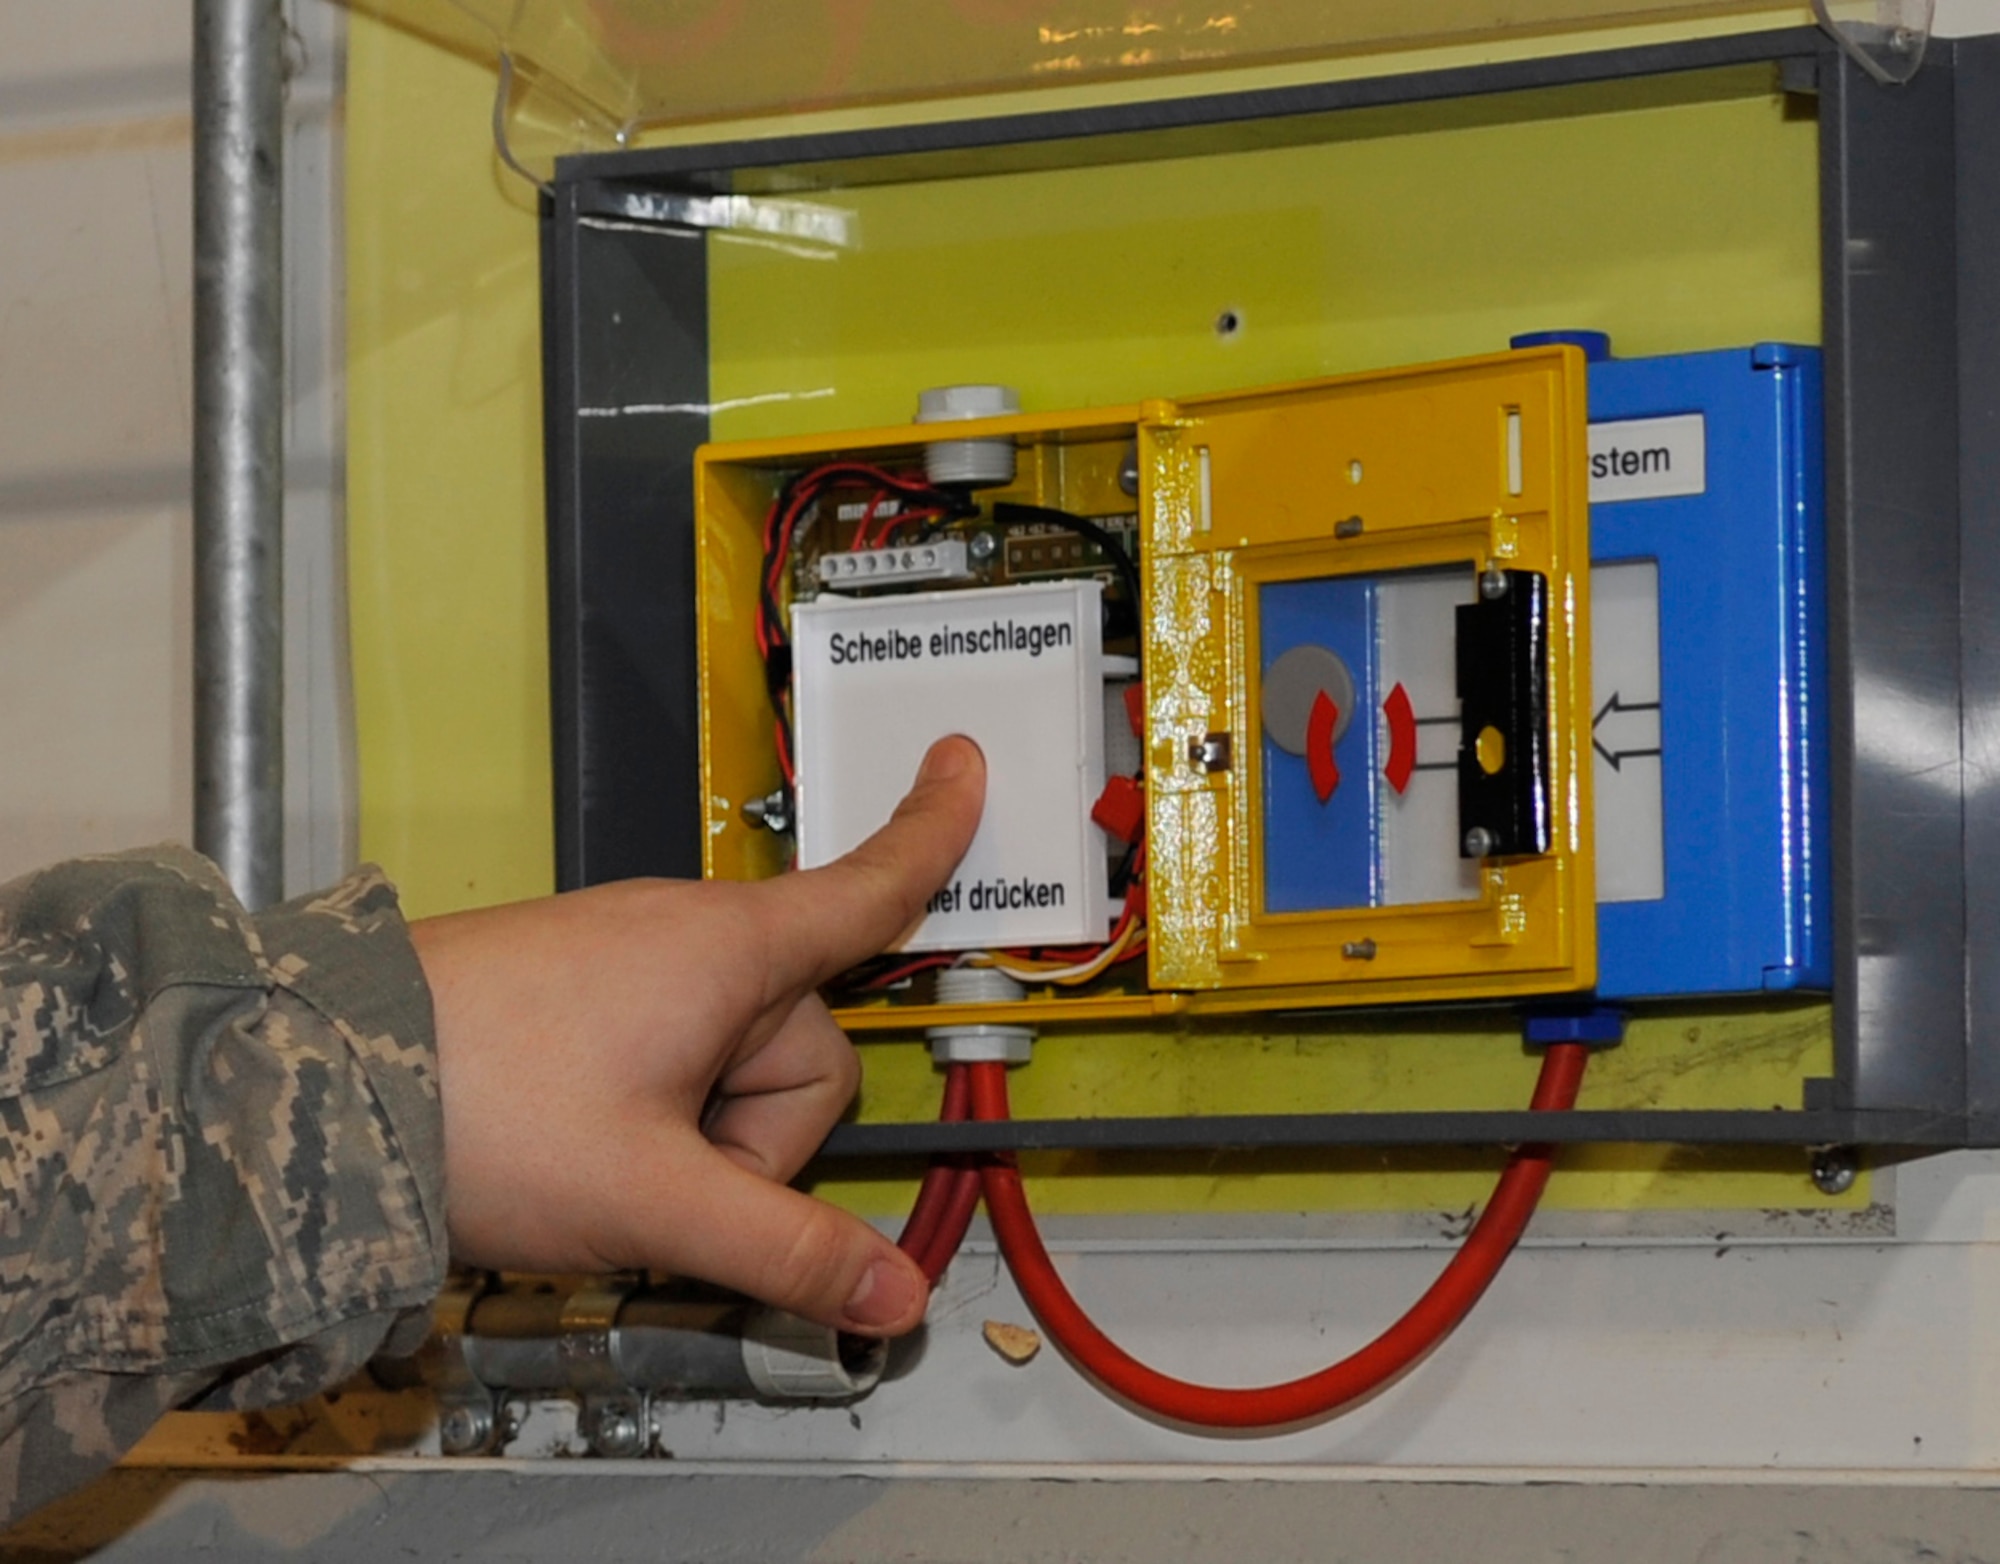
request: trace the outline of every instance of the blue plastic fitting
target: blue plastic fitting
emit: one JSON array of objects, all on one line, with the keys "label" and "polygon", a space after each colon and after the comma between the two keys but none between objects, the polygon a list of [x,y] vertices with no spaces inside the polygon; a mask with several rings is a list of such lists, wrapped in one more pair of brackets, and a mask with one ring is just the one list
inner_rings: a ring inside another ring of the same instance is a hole
[{"label": "blue plastic fitting", "polygon": [[1518,334],[1510,337],[1509,347],[1516,350],[1549,345],[1572,345],[1582,349],[1587,363],[1607,362],[1612,358],[1611,339],[1607,333],[1593,330],[1570,329],[1542,331]]},{"label": "blue plastic fitting", "polygon": [[1628,1013],[1621,1007],[1598,1005],[1580,1007],[1539,1009],[1526,1013],[1523,1022],[1524,1040],[1531,1048],[1563,1043],[1580,1043],[1600,1049],[1618,1046],[1623,1040]]}]

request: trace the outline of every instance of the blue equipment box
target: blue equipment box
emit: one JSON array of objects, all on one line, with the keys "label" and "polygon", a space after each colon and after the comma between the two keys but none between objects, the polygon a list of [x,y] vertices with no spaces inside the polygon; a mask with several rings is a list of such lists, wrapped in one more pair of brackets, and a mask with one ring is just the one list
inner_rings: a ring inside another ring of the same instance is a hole
[{"label": "blue equipment box", "polygon": [[[1598,803],[1599,997],[1621,999],[1828,988],[1831,972],[1821,376],[1818,350],[1782,345],[1618,361],[1602,338],[1587,342],[1591,420],[1595,790]],[[1657,863],[1634,797],[1650,787],[1658,801]],[[1644,687],[1646,636],[1657,636],[1656,684]],[[1651,583],[1657,582],[1656,630],[1648,618]]]}]

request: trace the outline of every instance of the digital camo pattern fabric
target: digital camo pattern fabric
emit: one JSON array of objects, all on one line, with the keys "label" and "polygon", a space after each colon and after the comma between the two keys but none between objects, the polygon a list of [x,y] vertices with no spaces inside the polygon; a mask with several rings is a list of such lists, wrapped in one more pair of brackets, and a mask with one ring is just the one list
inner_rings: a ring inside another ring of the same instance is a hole
[{"label": "digital camo pattern fabric", "polygon": [[429,994],[388,881],[369,868],[330,891],[251,916],[205,859],[176,848],[66,862],[0,888],[0,1523],[86,1481],[130,1447],[161,1413],[179,1406],[242,1408],[296,1400],[355,1371],[400,1319],[429,1305],[446,1263],[440,1114]]}]

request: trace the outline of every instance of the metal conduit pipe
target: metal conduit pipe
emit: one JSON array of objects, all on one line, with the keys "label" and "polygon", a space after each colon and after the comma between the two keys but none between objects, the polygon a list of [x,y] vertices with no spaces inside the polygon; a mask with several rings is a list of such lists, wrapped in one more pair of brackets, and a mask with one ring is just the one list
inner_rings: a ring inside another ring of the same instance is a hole
[{"label": "metal conduit pipe", "polygon": [[504,1446],[518,1421],[508,1408],[526,1396],[571,1395],[580,1398],[579,1432],[597,1454],[625,1457],[644,1453],[653,1443],[652,1404],[656,1400],[846,1401],[866,1394],[880,1380],[887,1360],[886,1343],[848,1335],[745,1300],[645,1289],[605,1281],[573,1291],[507,1289],[483,1293],[450,1288],[438,1303],[432,1337],[414,1359],[378,1359],[371,1367],[377,1380],[395,1389],[427,1384],[441,1402],[440,1438],[447,1455],[484,1454]]},{"label": "metal conduit pipe", "polygon": [[[880,1379],[887,1350],[882,1342],[848,1335],[748,1301],[690,1299],[638,1290],[624,1295],[499,1292],[478,1300],[471,1312],[464,1354],[476,1378],[491,1388],[522,1391],[590,1391],[601,1376],[627,1389],[676,1398],[842,1399],[865,1393]],[[580,1345],[576,1326],[578,1297],[606,1298],[601,1327],[609,1338],[601,1354]],[[602,1374],[594,1360],[601,1355],[609,1374]]]},{"label": "metal conduit pipe", "polygon": [[267,906],[283,896],[283,734],[282,553],[285,395],[282,254],[284,23],[281,0],[195,0],[193,41],[194,183],[194,672],[195,844],[216,862],[247,907]]},{"label": "metal conduit pipe", "polygon": [[[758,1393],[743,1359],[743,1336],[749,1305],[719,1302],[677,1301],[633,1295],[617,1310],[608,1357],[616,1379],[628,1389],[677,1397],[751,1398]],[[567,1300],[555,1294],[499,1294],[482,1299],[474,1308],[465,1349],[468,1365],[480,1382],[497,1389],[536,1393],[582,1392],[595,1387],[580,1382],[574,1337],[562,1329]]]}]

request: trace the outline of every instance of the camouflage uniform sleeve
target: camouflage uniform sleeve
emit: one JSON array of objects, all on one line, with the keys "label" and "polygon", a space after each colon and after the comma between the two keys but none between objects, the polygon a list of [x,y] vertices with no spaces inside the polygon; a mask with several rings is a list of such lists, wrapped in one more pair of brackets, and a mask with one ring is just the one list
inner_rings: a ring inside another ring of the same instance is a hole
[{"label": "camouflage uniform sleeve", "polygon": [[116,1460],[164,1412],[177,1406],[246,1407],[297,1399],[352,1372],[442,1285],[445,1263],[441,1128],[430,998],[389,883],[369,868],[329,892],[250,916],[208,862],[178,848],[68,862],[0,888],[0,1522],[81,1483]]}]

